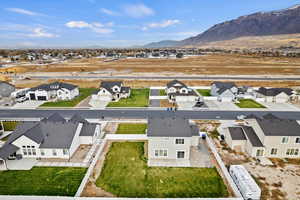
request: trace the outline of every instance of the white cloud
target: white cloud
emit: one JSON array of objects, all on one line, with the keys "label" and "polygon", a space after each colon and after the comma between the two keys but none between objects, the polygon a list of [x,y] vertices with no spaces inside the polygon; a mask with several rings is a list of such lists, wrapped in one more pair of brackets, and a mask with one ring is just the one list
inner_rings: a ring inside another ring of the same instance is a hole
[{"label": "white cloud", "polygon": [[20,8],[6,8],[7,11],[14,12],[20,14],[28,15],[30,16],[34,16],[43,15],[43,14],[35,12],[28,10],[27,10]]},{"label": "white cloud", "polygon": [[65,24],[65,25],[70,28],[90,28],[92,25],[86,22],[82,21],[71,21]]},{"label": "white cloud", "polygon": [[104,34],[108,34],[114,32],[114,30],[106,27],[110,27],[113,26],[113,22],[110,22],[106,24],[104,24],[97,22],[92,23],[88,23],[84,21],[71,21],[67,23],[64,25],[70,28],[80,28],[80,29],[84,28],[88,28],[92,30],[97,33]]},{"label": "white cloud", "polygon": [[155,23],[151,23],[146,26],[145,26],[141,29],[145,31],[148,30],[150,28],[164,28],[177,24],[181,23],[180,22],[180,20],[175,19],[173,20],[165,20],[161,22]]},{"label": "white cloud", "polygon": [[26,35],[30,37],[41,38],[51,38],[58,37],[58,35],[46,32],[44,29],[40,28],[36,28],[32,30],[32,32],[33,33]]},{"label": "white cloud", "polygon": [[100,11],[101,12],[104,14],[112,16],[120,16],[121,14],[115,11],[110,10],[105,8],[101,8]]},{"label": "white cloud", "polygon": [[132,4],[130,5],[126,5],[124,8],[124,13],[129,16],[131,17],[138,18],[146,16],[151,16],[155,14],[154,10],[153,10],[145,5],[143,4]]}]

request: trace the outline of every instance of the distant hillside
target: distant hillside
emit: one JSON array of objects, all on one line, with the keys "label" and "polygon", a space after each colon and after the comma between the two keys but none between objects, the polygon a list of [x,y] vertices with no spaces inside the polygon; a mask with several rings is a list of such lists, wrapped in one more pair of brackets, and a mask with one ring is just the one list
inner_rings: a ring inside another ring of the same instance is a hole
[{"label": "distant hillside", "polygon": [[163,41],[150,43],[143,46],[145,48],[158,48],[171,47],[180,46],[180,42],[179,41],[171,40],[165,40]]},{"label": "distant hillside", "polygon": [[160,42],[154,43],[157,47],[164,47],[172,45],[175,46],[196,46],[203,45],[207,43],[228,40],[232,40],[236,38],[252,36],[265,36],[272,35],[293,34],[300,33],[300,5],[296,5],[294,6],[283,10],[267,12],[260,12],[240,17],[236,19],[218,24],[215,25],[206,31],[196,36],[188,38],[184,40],[180,41],[173,41],[169,43],[164,41]]}]

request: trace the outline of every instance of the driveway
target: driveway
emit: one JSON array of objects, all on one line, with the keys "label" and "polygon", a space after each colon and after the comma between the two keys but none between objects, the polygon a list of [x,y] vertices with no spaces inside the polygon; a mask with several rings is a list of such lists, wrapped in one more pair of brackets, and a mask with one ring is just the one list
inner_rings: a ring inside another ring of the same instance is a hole
[{"label": "driveway", "polygon": [[205,102],[209,109],[216,110],[239,110],[241,109],[232,102],[223,102],[208,100],[206,101]]},{"label": "driveway", "polygon": [[89,103],[90,106],[92,106],[92,108],[103,109],[105,109],[108,104],[110,101],[101,100],[97,100],[91,99]]},{"label": "driveway", "polygon": [[150,92],[150,96],[160,96],[160,90],[158,89],[151,89]]},{"label": "driveway", "polygon": [[149,107],[160,107],[160,100],[157,100],[153,99],[155,100],[150,100]]},{"label": "driveway", "polygon": [[20,108],[24,109],[28,108],[29,109],[33,109],[38,108],[38,107],[48,101],[26,101],[22,103],[17,103],[13,106],[10,108]]},{"label": "driveway", "polygon": [[176,101],[177,104],[179,109],[188,110],[192,110],[195,105],[196,102],[192,101],[193,102],[184,102]]},{"label": "driveway", "polygon": [[258,102],[268,108],[270,110],[285,111],[291,111],[300,110],[300,108],[299,108],[296,106],[289,103],[274,103]]}]

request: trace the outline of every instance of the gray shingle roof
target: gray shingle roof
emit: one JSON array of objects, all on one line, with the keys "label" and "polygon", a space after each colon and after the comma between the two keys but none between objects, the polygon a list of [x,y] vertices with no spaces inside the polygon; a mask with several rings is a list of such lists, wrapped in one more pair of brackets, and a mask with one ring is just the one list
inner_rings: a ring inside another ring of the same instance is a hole
[{"label": "gray shingle roof", "polygon": [[179,88],[187,88],[187,87],[183,82],[176,80],[174,80],[167,83],[167,88],[171,88],[172,87],[181,89]]},{"label": "gray shingle roof", "polygon": [[6,144],[1,148],[0,149],[0,158],[4,160],[5,159],[6,159],[11,155],[15,153],[19,148],[14,145],[10,144]]},{"label": "gray shingle roof", "polygon": [[276,96],[281,93],[283,92],[290,96],[291,95],[293,94],[293,90],[289,88],[271,88],[267,89],[267,88],[262,87],[258,89],[257,92],[264,95],[265,96]]},{"label": "gray shingle roof", "polygon": [[229,127],[228,129],[231,137],[233,141],[234,140],[247,140],[247,139],[242,128],[243,127]]},{"label": "gray shingle roof", "polygon": [[80,136],[92,136],[94,135],[97,124],[94,123],[86,124],[87,123],[83,124],[83,126],[80,133]]},{"label": "gray shingle roof", "polygon": [[75,123],[77,122],[82,123],[87,123],[89,122],[80,116],[81,115],[76,114],[74,115],[73,115],[71,119],[68,121]]},{"label": "gray shingle roof", "polygon": [[56,113],[55,113],[51,115],[47,118],[42,119],[41,121],[56,122],[66,122],[66,119],[61,116],[60,114]]},{"label": "gray shingle roof", "polygon": [[192,128],[187,119],[179,118],[150,118],[148,121],[148,126],[147,135],[151,137],[191,137],[193,134],[194,128]]},{"label": "gray shingle roof", "polygon": [[256,119],[257,122],[266,136],[300,136],[300,127],[299,123],[295,120],[281,119]]},{"label": "gray shingle roof", "polygon": [[211,84],[216,86],[217,89],[218,87],[217,93],[220,94],[221,94],[227,90],[232,88],[234,87],[238,87],[234,84],[236,83],[230,82],[224,82],[216,81]]},{"label": "gray shingle roof", "polygon": [[15,92],[15,87],[9,83],[8,82],[0,81],[0,97],[9,97],[14,90]]},{"label": "gray shingle roof", "polygon": [[258,137],[256,133],[252,127],[244,126],[242,127],[244,132],[246,135],[246,136],[249,140],[253,147],[264,147],[262,143]]},{"label": "gray shingle roof", "polygon": [[41,90],[49,91],[54,90],[58,90],[64,88],[70,90],[72,90],[78,87],[78,86],[66,83],[58,82],[52,82],[54,83],[47,84],[43,84],[36,87],[30,89],[30,91]]}]

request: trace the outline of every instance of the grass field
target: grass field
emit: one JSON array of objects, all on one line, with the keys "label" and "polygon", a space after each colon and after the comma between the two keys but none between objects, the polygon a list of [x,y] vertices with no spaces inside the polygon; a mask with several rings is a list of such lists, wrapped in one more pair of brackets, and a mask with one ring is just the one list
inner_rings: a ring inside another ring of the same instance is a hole
[{"label": "grass field", "polygon": [[162,96],[167,96],[167,94],[165,90],[163,89],[161,90],[159,90],[159,95]]},{"label": "grass field", "polygon": [[144,153],[144,142],[134,142],[117,142],[113,143],[107,155],[102,172],[96,182],[97,186],[119,197],[143,197],[147,198],[186,197],[227,197],[228,193],[222,179],[219,175],[215,168],[175,168],[153,167],[148,167]]},{"label": "grass field", "polygon": [[210,91],[212,90],[208,89],[197,89],[198,93],[202,95],[203,96],[211,96]]},{"label": "grass field", "polygon": [[34,195],[61,196],[74,196],[77,190],[86,171],[86,168],[54,167],[35,167],[31,170],[21,171],[0,171],[0,195]]},{"label": "grass field", "polygon": [[5,131],[14,131],[19,123],[20,122],[14,121],[3,121],[3,126]]},{"label": "grass field", "polygon": [[116,134],[145,134],[145,132],[147,128],[147,124],[137,123],[139,124],[127,123],[122,123],[120,124],[119,124],[117,129]]},{"label": "grass field", "polygon": [[117,102],[110,102],[107,107],[148,107],[149,101],[149,94],[150,90],[148,89],[132,89],[131,92],[131,94],[129,98],[121,99]]},{"label": "grass field", "polygon": [[236,104],[237,106],[241,108],[266,108],[266,107],[251,99],[240,99],[238,104],[237,102]]},{"label": "grass field", "polygon": [[92,94],[96,89],[94,88],[80,88],[79,91],[79,96],[76,97],[72,100],[68,100],[53,102],[47,102],[41,105],[40,107],[74,107],[78,104],[83,100]]}]

